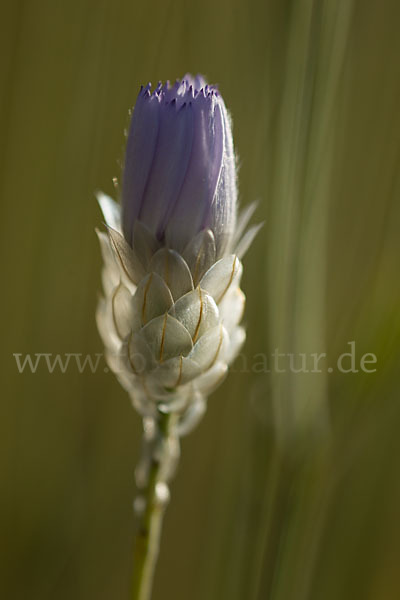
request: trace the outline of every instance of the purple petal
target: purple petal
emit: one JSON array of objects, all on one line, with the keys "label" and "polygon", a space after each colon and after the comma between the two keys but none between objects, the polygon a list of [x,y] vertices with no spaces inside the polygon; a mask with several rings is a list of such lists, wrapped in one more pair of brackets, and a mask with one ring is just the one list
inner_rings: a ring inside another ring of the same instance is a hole
[{"label": "purple petal", "polygon": [[205,78],[201,75],[199,74],[193,77],[191,74],[187,73],[183,78],[183,80],[187,81],[192,86],[195,91],[196,92],[201,91],[200,90],[205,88],[207,84]]},{"label": "purple petal", "polygon": [[166,238],[172,247],[182,249],[197,232],[206,227],[210,218],[210,211],[221,170],[224,146],[223,128],[221,111],[213,95],[205,96],[203,91],[197,97],[193,103],[194,125],[194,133],[192,151],[188,168],[182,188],[167,227]]},{"label": "purple petal", "polygon": [[159,98],[155,95],[150,95],[148,86],[139,92],[132,118],[127,142],[125,162],[123,175],[122,196],[122,217],[123,229],[126,240],[132,244],[132,233],[134,220],[138,217],[141,207],[145,188],[151,169],[156,147],[159,125]]},{"label": "purple petal", "polygon": [[186,174],[192,149],[193,131],[193,111],[191,105],[183,104],[180,109],[176,109],[176,101],[172,100],[169,104],[160,104],[160,120],[156,151],[152,165],[151,176],[144,191],[142,206],[138,218],[152,231],[156,234],[159,239],[163,238],[164,231],[169,217],[179,196]]}]

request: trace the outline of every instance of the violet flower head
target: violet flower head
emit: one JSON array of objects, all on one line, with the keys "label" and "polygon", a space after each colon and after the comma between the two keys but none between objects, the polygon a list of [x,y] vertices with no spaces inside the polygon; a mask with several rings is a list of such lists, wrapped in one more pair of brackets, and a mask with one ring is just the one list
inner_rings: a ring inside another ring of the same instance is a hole
[{"label": "violet flower head", "polygon": [[198,233],[204,230],[210,230],[214,236],[217,256],[222,256],[232,239],[236,223],[237,201],[236,170],[230,119],[223,100],[216,87],[207,85],[203,77],[187,75],[173,85],[160,83],[152,93],[150,84],[140,90],[134,109],[128,136],[122,186],[122,228],[125,239],[132,247],[136,220],[141,222],[157,239],[163,245],[181,252]]}]

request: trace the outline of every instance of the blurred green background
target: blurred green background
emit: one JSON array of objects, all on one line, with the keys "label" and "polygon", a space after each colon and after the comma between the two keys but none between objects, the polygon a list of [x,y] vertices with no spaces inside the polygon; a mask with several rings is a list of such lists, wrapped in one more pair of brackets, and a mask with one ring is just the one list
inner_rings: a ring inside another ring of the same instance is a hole
[{"label": "blurred green background", "polygon": [[[399,283],[400,9],[397,0],[259,0],[186,1],[71,0],[67,2],[15,0],[2,4],[1,63],[1,252],[3,285],[1,443],[1,597],[8,600],[123,600],[128,598],[133,525],[134,467],[139,455],[141,423],[111,373],[75,369],[19,373],[12,353],[102,353],[93,315],[100,288],[100,254],[93,228],[103,221],[93,195],[97,188],[113,194],[112,177],[119,176],[128,108],[133,105],[140,83],[176,78],[188,71],[202,73],[218,84],[233,115],[235,140],[240,162],[240,203],[260,200],[256,218],[266,223],[246,258],[243,286],[248,299],[246,317],[248,337],[244,352],[226,382],[210,399],[208,413],[198,428],[183,441],[183,454],[166,517],[153,600],[347,600],[394,600],[400,598],[400,423],[399,366],[400,350]],[[367,351],[377,356],[376,373],[266,373],[254,364],[257,353],[327,353],[331,365],[354,339],[357,359]]]}]

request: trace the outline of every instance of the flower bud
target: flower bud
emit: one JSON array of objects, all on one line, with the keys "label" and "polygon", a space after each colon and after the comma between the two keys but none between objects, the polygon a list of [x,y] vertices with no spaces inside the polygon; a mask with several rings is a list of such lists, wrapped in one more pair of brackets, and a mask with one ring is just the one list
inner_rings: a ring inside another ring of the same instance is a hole
[{"label": "flower bud", "polygon": [[221,255],[232,237],[236,224],[237,196],[235,160],[230,120],[223,101],[216,87],[207,85],[202,77],[187,76],[173,84],[158,85],[152,93],[150,84],[140,90],[133,113],[128,136],[122,186],[122,222],[125,239],[132,246],[135,221],[139,220],[157,239],[161,244],[181,252],[192,238],[205,229],[209,229],[215,237],[217,256]]},{"label": "flower bud", "polygon": [[186,433],[203,414],[207,397],[221,382],[245,339],[245,332],[240,323],[246,299],[240,288],[242,269],[241,259],[259,229],[258,225],[245,230],[255,208],[252,204],[236,220],[237,202],[235,166],[230,121],[223,102],[217,90],[206,85],[202,78],[186,76],[182,82],[160,86],[151,94],[148,86],[140,91],[133,114],[127,145],[122,191],[122,206],[100,192],[98,198],[108,230],[107,234],[98,231],[104,263],[102,276],[104,295],[100,300],[97,311],[97,324],[105,346],[108,364],[130,395],[134,405],[144,417],[155,418],[162,412],[174,412],[178,418],[178,434]]}]

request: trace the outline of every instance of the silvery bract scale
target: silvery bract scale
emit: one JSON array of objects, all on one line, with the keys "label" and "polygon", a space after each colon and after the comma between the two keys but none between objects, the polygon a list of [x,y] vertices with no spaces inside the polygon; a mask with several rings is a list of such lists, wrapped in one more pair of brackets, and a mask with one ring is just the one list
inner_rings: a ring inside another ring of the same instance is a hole
[{"label": "silvery bract scale", "polygon": [[237,355],[246,335],[240,324],[246,299],[240,288],[242,269],[241,259],[258,230],[258,225],[245,230],[254,209],[252,204],[237,218],[236,172],[230,120],[223,101],[215,87],[207,86],[202,78],[186,76],[184,80],[173,85],[159,85],[152,94],[149,86],[141,89],[134,110],[129,131],[123,177],[121,205],[100,192],[98,198],[107,228],[106,232],[98,232],[104,263],[102,277],[104,296],[100,299],[97,312],[97,324],[105,346],[108,365],[128,392],[138,412],[150,421],[159,412],[173,412],[177,417],[177,431],[180,436],[192,428],[204,412],[206,398],[224,379],[229,365]]}]

